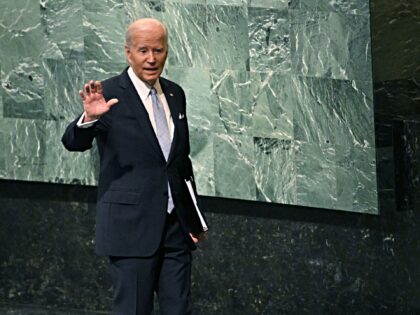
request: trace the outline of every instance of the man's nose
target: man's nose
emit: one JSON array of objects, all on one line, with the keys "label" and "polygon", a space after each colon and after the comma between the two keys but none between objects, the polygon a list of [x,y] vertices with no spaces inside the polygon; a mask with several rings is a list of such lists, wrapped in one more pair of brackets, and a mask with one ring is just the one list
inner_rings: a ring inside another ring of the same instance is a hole
[{"label": "man's nose", "polygon": [[153,52],[154,51],[150,51],[148,54],[147,58],[147,62],[152,63],[154,63],[156,60],[155,56]]}]

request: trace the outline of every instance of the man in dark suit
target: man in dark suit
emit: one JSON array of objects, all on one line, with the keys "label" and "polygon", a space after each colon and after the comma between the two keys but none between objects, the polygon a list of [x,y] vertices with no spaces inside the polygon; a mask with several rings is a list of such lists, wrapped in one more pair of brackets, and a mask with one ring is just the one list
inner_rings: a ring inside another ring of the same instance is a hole
[{"label": "man in dark suit", "polygon": [[125,52],[129,67],[121,74],[101,82],[89,81],[79,93],[83,101],[84,113],[67,127],[62,139],[64,146],[71,151],[84,151],[91,148],[93,140],[97,142],[100,158],[96,226],[96,253],[110,257],[111,273],[114,289],[113,307],[116,314],[122,315],[139,314],[150,314],[153,309],[153,295],[157,293],[161,314],[178,315],[191,314],[190,286],[191,262],[191,251],[204,236],[200,221],[193,215],[194,207],[185,180],[193,180],[193,172],[189,154],[190,150],[188,128],[186,116],[186,99],[182,88],[173,82],[160,77],[168,54],[168,37],[165,25],[154,19],[139,19],[127,28]]}]

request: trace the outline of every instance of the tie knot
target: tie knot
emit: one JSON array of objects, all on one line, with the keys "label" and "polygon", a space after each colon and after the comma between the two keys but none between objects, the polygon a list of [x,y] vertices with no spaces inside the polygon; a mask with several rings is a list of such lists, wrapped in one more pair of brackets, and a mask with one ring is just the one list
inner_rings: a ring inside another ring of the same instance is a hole
[{"label": "tie knot", "polygon": [[157,94],[157,92],[155,88],[153,86],[150,90],[150,94],[154,96],[158,95]]}]

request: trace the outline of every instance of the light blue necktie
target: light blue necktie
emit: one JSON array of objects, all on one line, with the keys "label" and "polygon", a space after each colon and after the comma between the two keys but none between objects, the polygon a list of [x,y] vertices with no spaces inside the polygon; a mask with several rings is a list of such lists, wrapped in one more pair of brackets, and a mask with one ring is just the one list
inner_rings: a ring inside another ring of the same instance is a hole
[{"label": "light blue necktie", "polygon": [[[170,135],[167,121],[165,111],[159,99],[155,88],[151,88],[150,93],[151,97],[154,116],[156,127],[156,134],[161,148],[163,153],[166,160],[168,160],[169,153],[171,148],[171,139]],[[168,181],[168,204],[167,209],[168,213],[171,213],[174,207],[174,205],[170,188]]]}]

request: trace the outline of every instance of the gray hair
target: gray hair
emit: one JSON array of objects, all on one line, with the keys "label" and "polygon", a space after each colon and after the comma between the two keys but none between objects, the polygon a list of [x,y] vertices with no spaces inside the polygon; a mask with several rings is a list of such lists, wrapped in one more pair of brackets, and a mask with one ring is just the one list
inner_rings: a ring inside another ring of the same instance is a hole
[{"label": "gray hair", "polygon": [[138,30],[139,27],[146,25],[146,23],[152,23],[156,25],[158,25],[162,27],[164,33],[164,37],[166,45],[168,45],[168,34],[167,27],[160,21],[156,19],[152,18],[144,18],[135,21],[129,25],[126,31],[125,36],[125,43],[127,46],[131,46],[134,33]]}]

